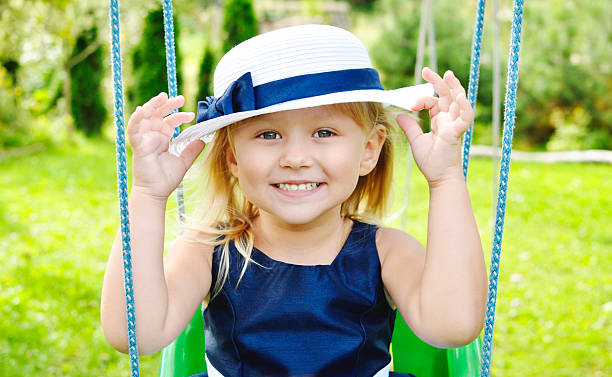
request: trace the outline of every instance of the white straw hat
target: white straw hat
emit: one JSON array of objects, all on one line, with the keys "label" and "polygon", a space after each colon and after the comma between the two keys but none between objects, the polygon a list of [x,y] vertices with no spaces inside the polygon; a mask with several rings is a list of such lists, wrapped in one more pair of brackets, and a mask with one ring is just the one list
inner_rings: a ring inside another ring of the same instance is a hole
[{"label": "white straw hat", "polygon": [[241,43],[225,54],[218,64],[214,74],[214,96],[198,103],[196,124],[182,132],[170,145],[170,151],[179,155],[189,143],[197,139],[210,140],[214,131],[232,123],[254,116],[287,110],[350,102],[378,102],[409,110],[418,97],[434,95],[431,83],[392,90],[383,90],[377,71],[372,66],[367,50],[359,39],[351,33],[341,28],[324,25],[301,25],[276,30],[256,36]]}]

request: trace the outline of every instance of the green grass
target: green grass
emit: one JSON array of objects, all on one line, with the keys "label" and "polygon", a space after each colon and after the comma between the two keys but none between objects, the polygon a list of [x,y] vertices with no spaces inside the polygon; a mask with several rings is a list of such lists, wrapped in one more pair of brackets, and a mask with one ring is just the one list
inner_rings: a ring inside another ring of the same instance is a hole
[{"label": "green grass", "polygon": [[[0,363],[0,376],[35,375],[58,376],[127,376],[129,369],[126,356],[117,352],[106,343],[99,323],[99,301],[105,264],[119,222],[116,189],[114,146],[109,141],[93,140],[62,149],[50,149],[31,155],[0,162]],[[612,218],[612,166],[592,164],[540,164],[512,162],[502,258],[493,357],[493,376],[605,376],[612,367],[612,253],[612,232],[608,229]],[[475,158],[471,163],[469,186],[486,253],[490,253],[492,200],[491,161]],[[427,193],[424,179],[413,169],[406,229],[424,242],[426,233]],[[159,355],[141,357],[142,376],[157,375]]]}]

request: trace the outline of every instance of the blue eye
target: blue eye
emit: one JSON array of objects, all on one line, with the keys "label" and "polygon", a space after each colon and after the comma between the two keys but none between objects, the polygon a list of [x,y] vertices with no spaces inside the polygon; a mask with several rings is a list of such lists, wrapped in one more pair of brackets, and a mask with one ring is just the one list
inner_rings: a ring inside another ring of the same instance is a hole
[{"label": "blue eye", "polygon": [[267,131],[258,135],[258,138],[269,139],[275,139],[280,138],[280,136],[277,132],[271,131]]},{"label": "blue eye", "polygon": [[320,138],[324,138],[333,136],[334,134],[332,131],[328,130],[319,130],[315,132],[315,136]]}]

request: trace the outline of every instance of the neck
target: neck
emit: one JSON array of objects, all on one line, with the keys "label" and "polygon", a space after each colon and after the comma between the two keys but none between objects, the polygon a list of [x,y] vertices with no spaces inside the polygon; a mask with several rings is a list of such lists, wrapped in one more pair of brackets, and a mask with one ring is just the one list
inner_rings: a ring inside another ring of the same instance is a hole
[{"label": "neck", "polygon": [[309,265],[320,264],[330,264],[339,252],[351,229],[352,221],[341,216],[338,206],[337,211],[331,211],[308,223],[302,224],[288,224],[265,212],[260,210],[260,215],[253,220],[255,246],[271,258],[289,263]]}]

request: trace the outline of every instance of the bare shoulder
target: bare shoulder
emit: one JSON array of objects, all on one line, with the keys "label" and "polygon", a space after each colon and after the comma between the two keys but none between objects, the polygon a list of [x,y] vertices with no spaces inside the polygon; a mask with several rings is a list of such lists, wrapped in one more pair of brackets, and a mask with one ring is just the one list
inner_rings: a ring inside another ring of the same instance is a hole
[{"label": "bare shoulder", "polygon": [[171,276],[176,273],[183,278],[189,278],[200,283],[205,283],[206,275],[210,273],[212,262],[212,257],[215,247],[205,241],[214,239],[214,235],[196,231],[187,231],[180,236],[171,244],[170,249],[164,259],[164,266],[167,277]]},{"label": "bare shoulder", "polygon": [[376,237],[376,244],[378,251],[381,265],[384,265],[390,259],[394,259],[402,254],[406,258],[413,258],[424,261],[425,253],[425,248],[418,240],[409,234],[401,230],[388,227],[382,227],[377,230]]}]

